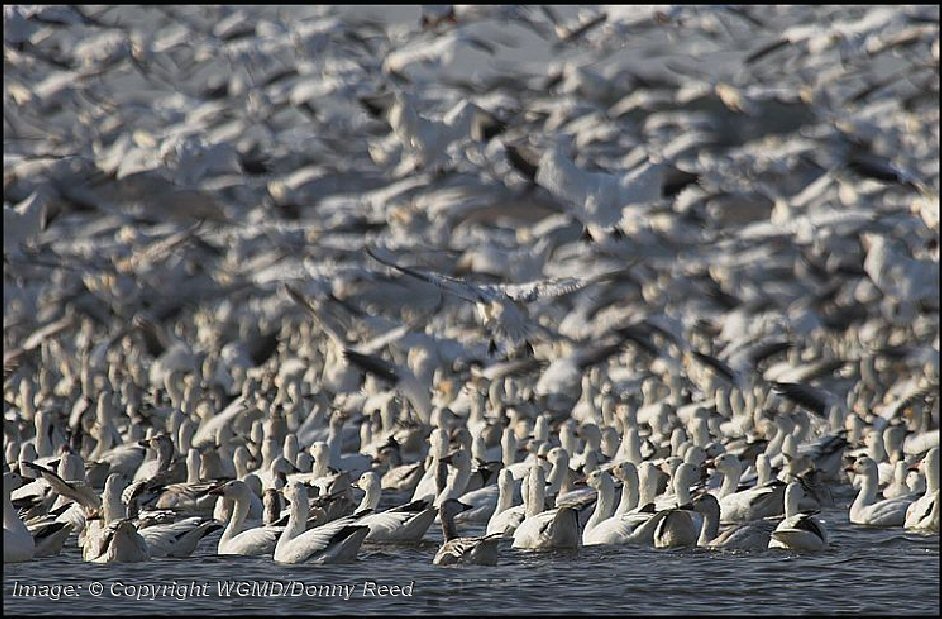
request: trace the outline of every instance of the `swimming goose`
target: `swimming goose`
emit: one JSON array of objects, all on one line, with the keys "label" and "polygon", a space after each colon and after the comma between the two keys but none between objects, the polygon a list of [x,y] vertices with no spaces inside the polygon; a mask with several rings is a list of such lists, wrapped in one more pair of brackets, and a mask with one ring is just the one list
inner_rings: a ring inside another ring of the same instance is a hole
[{"label": "swimming goose", "polygon": [[894,464],[895,469],[893,481],[882,490],[882,494],[883,498],[888,500],[903,497],[912,494],[907,481],[907,477],[909,472],[909,468],[905,460],[899,460]]},{"label": "swimming goose", "polygon": [[778,482],[743,490],[737,491],[742,473],[742,466],[736,454],[726,453],[715,459],[714,466],[724,477],[722,485],[717,495],[721,509],[721,522],[726,523],[744,522],[782,514],[785,484]]},{"label": "swimming goose", "polygon": [[[488,521],[486,531],[486,535],[499,534],[505,537],[511,536],[525,517],[526,511],[526,504],[514,505],[517,486],[514,479],[513,472],[508,468],[504,468],[499,472],[498,485],[499,497],[494,512]],[[521,485],[521,489],[527,482],[525,477]]]},{"label": "swimming goose", "polygon": [[157,480],[161,483],[175,483],[183,480],[176,476],[176,469],[174,461],[174,445],[170,437],[164,434],[160,434],[137,444],[152,448],[156,453],[156,458],[143,461],[134,474],[132,482]]},{"label": "swimming goose", "polygon": [[[97,562],[135,562],[147,560],[150,556],[145,540],[139,535],[137,526],[129,517],[127,506],[124,501],[125,480],[120,474],[111,473],[106,481],[101,500],[101,510],[90,511],[86,519],[86,527],[79,533],[78,542],[86,561]],[[144,555],[139,553],[138,545],[143,545]],[[116,526],[121,522],[126,522],[127,526]]]},{"label": "swimming goose", "polygon": [[201,466],[201,459],[199,451],[192,447],[188,453],[186,461],[188,476],[186,482],[171,484],[166,487],[158,497],[155,505],[157,509],[167,509],[186,514],[206,516],[211,516],[215,507],[216,499],[206,493],[217,484],[212,481],[202,481],[200,472]]},{"label": "swimming goose", "polygon": [[930,533],[939,531],[939,447],[934,447],[928,451],[920,464],[925,471],[926,485],[926,490],[924,495],[912,503],[907,510],[904,528],[908,531],[923,532]]},{"label": "swimming goose", "polygon": [[776,526],[773,522],[765,520],[758,520],[731,526],[725,529],[706,545],[711,548],[719,548],[727,550],[764,550],[768,548],[772,533]]},{"label": "swimming goose", "polygon": [[441,520],[444,540],[433,560],[433,564],[438,565],[472,564],[479,565],[496,565],[498,553],[500,534],[490,534],[484,537],[459,537],[454,522],[454,515],[459,512],[468,508],[455,499],[447,499],[439,509],[439,516]]},{"label": "swimming goose", "polygon": [[414,492],[425,473],[425,464],[421,460],[411,464],[403,464],[401,447],[399,442],[391,435],[386,444],[379,449],[377,458],[380,463],[384,463],[388,467],[381,480],[381,489],[399,492]]},{"label": "swimming goose", "polygon": [[150,557],[146,543],[133,523],[127,519],[120,519],[107,525],[100,536],[87,545],[86,560],[97,563],[128,563],[147,562]]},{"label": "swimming goose", "polygon": [[566,506],[544,511],[546,477],[542,466],[536,464],[531,467],[528,480],[527,501],[527,516],[514,533],[513,548],[542,550],[559,549],[577,549],[581,543],[578,520],[578,513],[574,508]]},{"label": "swimming goose", "polygon": [[434,500],[444,488],[444,481],[439,488],[437,478],[440,472],[439,462],[448,455],[448,440],[444,430],[436,427],[432,431],[429,437],[429,464],[426,468],[423,476],[412,495],[411,500]]},{"label": "swimming goose", "polygon": [[305,524],[309,516],[309,502],[307,485],[291,481],[284,489],[285,497],[290,503],[290,513],[287,525],[275,546],[274,559],[277,563],[337,563],[354,561],[362,543],[370,531],[369,527],[350,523],[349,519],[343,518],[305,531]]},{"label": "swimming goose", "polygon": [[34,557],[57,556],[61,551],[65,541],[76,527],[70,522],[63,522],[47,517],[37,522],[33,520],[26,525],[35,542],[35,548]]},{"label": "swimming goose", "polygon": [[785,494],[785,518],[772,533],[768,548],[775,548],[808,551],[814,551],[826,549],[829,545],[829,534],[819,519],[812,515],[799,512],[799,504],[804,491],[800,482],[795,481],[788,484]]},{"label": "swimming goose", "polygon": [[890,526],[902,526],[906,518],[907,509],[915,500],[910,496],[876,502],[878,487],[878,470],[877,463],[869,457],[864,456],[858,459],[855,465],[847,470],[857,473],[861,480],[861,486],[857,496],[850,508],[850,521],[855,524],[889,527]]},{"label": "swimming goose", "polygon": [[195,550],[202,539],[213,532],[222,529],[222,525],[214,520],[209,520],[199,517],[190,517],[174,523],[158,524],[150,526],[138,525],[137,531],[146,543],[151,558],[167,557],[182,558],[189,557]]},{"label": "swimming goose", "polygon": [[[275,491],[273,487],[263,492],[262,482],[255,473],[249,473],[244,475],[240,475],[238,479],[247,485],[251,492],[248,498],[250,505],[247,517],[250,520],[261,520],[264,507],[261,496],[269,490]],[[219,522],[227,522],[230,518],[233,505],[232,501],[226,501],[225,496],[218,496],[215,505],[212,518]],[[280,496],[276,495],[278,502],[279,512],[281,507]]]},{"label": "swimming goose", "polygon": [[[372,457],[361,453],[342,455],[342,440],[344,424],[348,416],[338,411],[331,416],[329,426],[329,433],[327,442],[329,453],[329,466],[334,469],[348,472],[353,476],[358,476],[372,467]],[[289,458],[289,462],[294,461]]]},{"label": "swimming goose", "polygon": [[627,510],[621,513],[613,512],[614,494],[614,483],[610,474],[604,471],[595,471],[589,475],[588,484],[598,491],[598,500],[594,514],[587,523],[583,533],[582,541],[584,545],[598,545],[602,544],[617,545],[629,544],[652,545],[654,532],[658,521],[654,517],[653,505],[648,504],[648,511],[639,511]]},{"label": "swimming goose", "polygon": [[620,516],[637,509],[639,506],[640,495],[639,490],[639,477],[638,468],[631,461],[625,461],[617,464],[611,468],[611,473],[614,478],[619,480],[622,484],[622,493],[616,509],[613,515]]},{"label": "swimming goose", "polygon": [[464,449],[459,449],[441,460],[442,463],[451,465],[454,469],[454,473],[449,476],[445,487],[437,496],[434,503],[436,507],[440,507],[443,502],[448,499],[453,498],[457,499],[465,494],[465,489],[471,474],[471,462],[470,457]]},{"label": "swimming goose", "polygon": [[217,546],[217,555],[237,555],[250,556],[271,555],[284,527],[260,526],[244,529],[250,509],[253,493],[244,481],[233,480],[209,490],[210,496],[217,496],[235,504],[230,510],[230,517]]},{"label": "swimming goose", "polygon": [[679,465],[673,476],[674,494],[676,506],[666,509],[659,510],[656,515],[658,521],[654,534],[654,545],[658,548],[669,548],[695,545],[700,536],[703,525],[703,514],[693,508],[690,487],[695,483],[699,475],[695,468],[690,463],[684,462]]},{"label": "swimming goose", "polygon": [[11,500],[11,494],[23,481],[21,476],[17,473],[7,471],[4,475],[4,563],[29,561],[33,558],[36,548],[33,536],[21,520],[14,507]]},{"label": "swimming goose", "polygon": [[362,474],[356,485],[366,493],[354,515],[357,517],[356,524],[370,527],[364,542],[378,543],[416,542],[422,539],[437,514],[430,501],[424,500],[394,507],[378,513],[374,513],[380,501],[382,490],[380,476],[375,472],[367,472]]},{"label": "swimming goose", "polygon": [[670,458],[666,464],[673,469],[670,479],[670,488],[654,500],[656,509],[660,511],[690,504],[692,499],[691,488],[698,482],[700,475],[697,469],[692,464],[685,462],[676,463],[676,459]]}]

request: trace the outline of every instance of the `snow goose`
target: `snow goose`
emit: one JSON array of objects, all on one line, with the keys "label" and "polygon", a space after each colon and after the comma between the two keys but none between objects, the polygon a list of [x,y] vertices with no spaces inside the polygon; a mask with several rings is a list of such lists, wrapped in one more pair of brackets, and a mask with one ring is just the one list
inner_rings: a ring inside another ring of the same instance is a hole
[{"label": "snow goose", "polygon": [[546,486],[544,493],[547,508],[555,507],[562,494],[562,489],[570,474],[569,463],[569,453],[564,447],[554,447],[547,452],[545,458],[551,467],[546,479]]},{"label": "snow goose", "polygon": [[829,534],[819,519],[809,514],[799,512],[799,504],[804,491],[800,482],[795,481],[788,484],[785,493],[785,518],[772,533],[768,548],[773,548],[806,551],[814,551],[826,549],[829,544]]},{"label": "snow goose", "polygon": [[742,473],[742,466],[736,454],[726,453],[715,459],[714,466],[724,476],[723,483],[717,495],[721,510],[721,521],[725,523],[743,522],[782,514],[785,484],[777,482],[740,491],[737,490]]},{"label": "snow goose", "polygon": [[700,475],[695,466],[686,462],[682,462],[679,458],[671,457],[664,463],[669,469],[669,482],[665,492],[657,496],[655,500],[655,507],[659,511],[689,504],[692,500],[690,488],[699,481]]},{"label": "snow goose", "polygon": [[417,501],[391,508],[379,513],[374,513],[380,501],[382,489],[380,475],[375,472],[364,472],[355,484],[366,493],[354,515],[358,518],[356,524],[368,526],[370,530],[364,541],[375,543],[417,542],[422,538],[434,519],[436,513],[429,500]]},{"label": "snow goose", "polygon": [[42,479],[46,481],[55,492],[62,496],[74,501],[87,511],[93,511],[101,508],[101,500],[96,492],[83,481],[66,481],[55,472],[47,468],[32,462],[22,462],[23,470],[39,473]]},{"label": "snow goose", "polygon": [[[505,537],[510,537],[524,519],[526,508],[525,504],[514,506],[516,486],[512,471],[506,467],[499,472],[498,485],[499,496],[495,510],[488,522],[486,530],[486,535],[499,534]],[[521,484],[526,484],[526,477]]]},{"label": "snow goose", "polygon": [[371,249],[367,249],[367,253],[378,262],[416,279],[432,284],[459,298],[476,304],[480,319],[492,337],[491,351],[496,351],[498,339],[507,345],[507,353],[511,355],[529,347],[528,336],[535,330],[541,328],[529,315],[524,304],[533,302],[541,298],[552,298],[562,296],[579,290],[595,282],[572,278],[556,281],[536,281],[520,284],[479,284],[429,271],[422,271],[400,265],[389,259],[381,257]]},{"label": "snow goose", "polygon": [[[243,475],[239,475],[237,479],[245,483],[251,491],[248,499],[250,503],[249,511],[246,517],[251,520],[261,520],[264,507],[261,497],[263,494],[263,486],[261,481],[255,473],[248,473]],[[231,511],[233,505],[231,501],[227,501],[224,496],[218,496],[213,512],[213,519],[222,522],[226,522],[230,519]],[[279,496],[278,500],[279,511],[281,506]],[[267,490],[274,490],[272,487]]]},{"label": "snow goose", "polygon": [[14,507],[11,500],[11,494],[22,482],[22,478],[18,473],[6,472],[4,478],[4,563],[21,562],[28,561],[33,558],[36,548],[33,536],[21,520]]},{"label": "snow goose", "polygon": [[449,477],[445,487],[438,495],[435,499],[435,506],[440,507],[443,502],[450,498],[458,498],[464,494],[469,479],[471,475],[471,462],[470,457],[464,448],[454,452],[440,461],[453,467],[454,471]]},{"label": "snow goose", "polygon": [[223,528],[218,522],[198,517],[189,517],[178,522],[148,526],[139,523],[137,531],[144,540],[151,558],[168,557],[180,558],[189,557],[195,550],[200,541],[209,534]]},{"label": "snow goose", "polygon": [[262,526],[243,530],[250,508],[253,493],[246,483],[234,479],[210,490],[209,495],[222,497],[225,501],[230,501],[235,504],[230,510],[230,517],[217,546],[217,555],[238,555],[249,556],[272,555],[278,539],[284,527]]},{"label": "snow goose", "polygon": [[[654,514],[653,506],[648,505],[649,511],[639,511],[613,512],[614,492],[614,483],[610,474],[604,471],[594,471],[588,478],[589,485],[597,490],[599,498],[593,515],[586,524],[582,539],[583,545],[620,545],[631,544],[650,545],[653,541],[654,528],[658,522],[653,518]],[[637,479],[635,478],[635,493],[637,496]]]},{"label": "snow goose", "polygon": [[376,461],[386,467],[381,480],[381,489],[399,492],[414,492],[425,473],[425,464],[423,460],[409,464],[404,464],[402,458],[402,449],[400,444],[393,436],[389,436],[386,444],[379,448]]},{"label": "snow goose", "polygon": [[855,465],[847,470],[855,472],[859,475],[862,481],[858,494],[850,508],[850,521],[855,524],[887,527],[892,526],[902,526],[905,521],[907,509],[913,501],[913,497],[905,497],[875,502],[878,490],[878,470],[877,463],[869,457],[865,456],[858,459]]},{"label": "snow goose", "polygon": [[697,482],[698,474],[694,466],[685,462],[678,466],[673,476],[674,496],[675,507],[659,510],[657,514],[658,521],[654,534],[654,545],[658,548],[667,548],[689,546],[696,544],[701,532],[703,518],[699,512],[693,510],[690,487]]},{"label": "snow goose", "polygon": [[146,441],[140,441],[138,445],[151,448],[156,452],[156,457],[151,459],[145,459],[134,474],[132,483],[140,481],[160,480],[166,483],[181,481],[179,478],[175,478],[173,467],[174,461],[174,446],[171,438],[163,433],[152,437]]},{"label": "snow goose", "polygon": [[106,526],[101,535],[88,546],[87,560],[96,563],[129,563],[146,562],[150,558],[149,553],[145,540],[141,537],[133,523],[127,519],[121,519]]},{"label": "snow goose", "polygon": [[894,464],[895,469],[893,481],[884,488],[882,492],[883,498],[888,500],[903,497],[912,494],[907,481],[907,477],[909,472],[909,468],[904,460],[899,460]]},{"label": "snow goose", "polygon": [[545,496],[546,477],[542,466],[537,464],[532,466],[529,474],[527,496],[527,515],[514,534],[513,548],[541,550],[560,549],[577,549],[581,542],[578,521],[578,513],[574,508],[566,506],[543,511]]},{"label": "snow goose", "polygon": [[433,564],[438,565],[472,564],[477,565],[496,565],[501,534],[490,534],[484,537],[460,537],[457,532],[454,521],[454,516],[461,511],[469,508],[455,499],[449,499],[444,501],[439,509],[439,517],[441,521],[444,541],[433,559]]},{"label": "snow goose", "polygon": [[939,447],[932,447],[922,460],[921,465],[925,470],[926,484],[926,490],[924,495],[911,504],[907,510],[904,526],[907,531],[927,532],[939,532]]},{"label": "snow goose", "polygon": [[594,453],[601,453],[601,445],[602,435],[601,431],[597,425],[593,423],[584,423],[579,429],[578,434],[583,438],[584,442],[582,451],[571,458],[570,463],[571,468],[578,470],[586,464],[589,454]]},{"label": "snow goose", "polygon": [[661,473],[657,466],[653,462],[645,461],[638,465],[638,483],[639,493],[637,505],[641,507],[655,502],[658,492],[658,485]]},{"label": "snow goose", "polygon": [[192,447],[188,452],[186,461],[188,477],[186,482],[168,485],[159,496],[156,502],[156,509],[167,509],[183,513],[196,515],[211,516],[215,507],[216,499],[206,493],[215,485],[215,481],[201,481],[201,461],[200,452]]},{"label": "snow goose", "polygon": [[27,527],[35,542],[35,550],[34,557],[57,556],[61,551],[65,541],[76,527],[70,522],[58,521],[52,518],[46,518],[36,522],[28,522]]},{"label": "snow goose", "polygon": [[439,462],[447,456],[448,450],[448,441],[444,429],[435,427],[429,437],[429,459],[430,463],[426,468],[423,476],[412,495],[411,500],[434,500],[444,487],[438,487],[437,479],[440,469]]},{"label": "snow goose", "polygon": [[335,563],[355,561],[358,550],[370,531],[369,527],[350,523],[349,519],[343,518],[305,531],[305,525],[309,515],[308,489],[306,484],[291,482],[284,488],[285,497],[290,503],[289,520],[275,547],[274,560],[278,563],[294,564],[299,563]]},{"label": "snow goose", "polygon": [[612,467],[611,474],[622,483],[622,493],[616,509],[614,515],[619,516],[632,511],[638,508],[640,496],[639,489],[639,477],[638,468],[632,462],[622,462]]},{"label": "snow goose", "polygon": [[347,471],[353,476],[358,476],[372,467],[372,457],[361,453],[342,455],[342,449],[343,426],[348,417],[341,412],[336,412],[330,417],[328,444],[330,467],[341,471]]},{"label": "snow goose", "polygon": [[707,547],[728,550],[764,550],[768,548],[772,533],[776,525],[772,522],[762,520],[733,525],[725,529],[707,544]]}]

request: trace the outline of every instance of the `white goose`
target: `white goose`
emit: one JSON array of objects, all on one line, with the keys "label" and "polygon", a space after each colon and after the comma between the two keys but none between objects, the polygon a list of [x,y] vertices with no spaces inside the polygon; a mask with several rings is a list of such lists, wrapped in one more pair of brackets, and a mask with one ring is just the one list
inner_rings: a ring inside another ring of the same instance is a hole
[{"label": "white goose", "polygon": [[709,542],[708,546],[712,548],[731,550],[767,550],[775,525],[772,521],[758,520],[728,527]]},{"label": "white goose", "polygon": [[[479,524],[488,523],[496,511],[501,492],[499,484],[489,484],[482,487],[465,493],[458,498],[460,502],[473,508],[456,514],[455,521],[460,524],[474,523]],[[520,484],[512,480],[510,490],[511,494],[509,508],[520,496]],[[498,482],[500,477],[498,472]]]},{"label": "white goose", "polygon": [[527,516],[514,533],[513,548],[542,550],[557,549],[577,549],[581,542],[577,511],[571,507],[566,506],[543,511],[545,496],[546,479],[543,467],[537,464],[530,468],[527,495]]},{"label": "white goose", "polygon": [[131,563],[148,561],[150,557],[148,546],[132,521],[127,518],[126,508],[122,500],[122,491],[125,485],[124,479],[120,474],[111,473],[106,481],[100,513],[89,516],[84,533],[79,539],[83,552],[83,557],[86,561],[98,563]]},{"label": "white goose", "polygon": [[[628,510],[622,513],[613,513],[614,501],[614,483],[611,475],[604,471],[594,471],[589,475],[588,484],[597,490],[598,498],[595,511],[587,523],[584,531],[582,540],[584,545],[618,544],[619,545],[629,544],[652,545],[654,530],[657,523],[653,509],[648,512],[639,512]],[[637,473],[635,473],[633,492],[637,503]],[[629,503],[623,507],[629,507],[631,499],[622,496],[622,504]],[[626,480],[625,484],[626,488],[631,482]],[[631,480],[630,473],[626,478]]]},{"label": "white goose", "polygon": [[340,519],[309,530],[304,530],[309,514],[309,502],[307,485],[291,481],[284,490],[285,496],[290,502],[290,516],[285,530],[279,538],[274,550],[274,560],[279,563],[337,563],[354,561],[361,544],[369,533],[369,527],[350,523],[348,519]]},{"label": "white goose", "polygon": [[96,563],[130,563],[145,562],[149,560],[149,551],[145,541],[138,531],[135,525],[128,519],[121,519],[108,525],[103,531],[103,535],[99,537],[89,546],[90,550],[89,561]]},{"label": "white goose", "polygon": [[[249,473],[244,475],[238,475],[236,478],[246,484],[250,491],[248,499],[249,503],[249,510],[246,517],[249,520],[261,520],[264,506],[260,497],[263,493],[263,486],[261,481],[255,473]],[[224,496],[218,496],[213,512],[213,519],[222,522],[227,522],[231,516],[232,501],[227,501]]]},{"label": "white goose", "polygon": [[465,490],[471,475],[471,460],[469,454],[463,449],[459,449],[448,456],[440,460],[441,463],[450,464],[454,469],[454,473],[449,476],[445,487],[437,496],[434,503],[436,508],[440,507],[445,500],[453,498],[458,499],[465,494]]},{"label": "white goose", "polygon": [[928,451],[921,464],[924,469],[926,481],[926,490],[924,495],[911,504],[907,510],[904,526],[907,531],[923,532],[930,533],[939,531],[939,447],[934,447]]},{"label": "white goose", "polygon": [[27,528],[34,539],[35,545],[34,557],[38,558],[50,556],[57,556],[61,551],[66,540],[75,528],[71,522],[65,521],[59,521],[49,516],[41,518],[26,523]]},{"label": "white goose", "polygon": [[703,525],[703,515],[698,511],[692,510],[692,500],[690,488],[696,481],[698,477],[697,471],[691,463],[684,462],[678,466],[673,477],[674,495],[677,506],[657,512],[657,523],[654,534],[654,544],[656,548],[668,548],[690,546],[697,544]]},{"label": "white goose", "polygon": [[212,516],[215,507],[216,499],[206,493],[216,484],[209,481],[202,481],[200,473],[201,465],[201,459],[199,451],[192,447],[188,452],[186,462],[188,478],[186,482],[167,485],[156,501],[156,508],[172,510],[181,513],[205,516]]},{"label": "white goose", "polygon": [[[510,469],[505,467],[499,472],[498,483],[499,498],[494,512],[488,522],[486,530],[486,535],[499,534],[505,537],[511,537],[526,515],[526,503],[514,506],[515,484],[513,473]],[[521,490],[527,482],[528,478],[524,477],[521,487]]]},{"label": "white goose", "polygon": [[742,465],[736,454],[724,453],[715,459],[715,467],[724,477],[722,486],[717,494],[721,510],[721,522],[726,523],[744,522],[782,514],[785,485],[779,482],[758,486],[745,490],[737,491],[742,474]]},{"label": "white goose", "polygon": [[806,551],[816,551],[826,549],[829,545],[829,536],[821,521],[812,515],[799,512],[799,504],[804,493],[801,483],[796,480],[788,484],[785,494],[785,518],[772,533],[768,548],[773,548]]},{"label": "white goose", "polygon": [[123,477],[118,473],[111,473],[107,479],[101,497],[100,509],[90,510],[86,520],[86,524],[78,537],[78,542],[83,551],[83,557],[89,561],[100,554],[100,547],[108,525],[126,517],[126,508],[122,501]]},{"label": "white goose", "polygon": [[447,456],[448,448],[448,443],[445,432],[440,428],[434,428],[429,437],[429,456],[430,462],[412,495],[411,500],[434,500],[441,491],[437,484],[437,479],[439,471],[439,462]]},{"label": "white goose", "polygon": [[498,554],[499,541],[502,535],[493,534],[482,537],[459,537],[454,522],[454,516],[469,507],[454,499],[447,499],[439,509],[439,517],[441,521],[444,541],[433,560],[433,564],[438,565],[472,564],[479,565],[496,565]]},{"label": "white goose", "polygon": [[34,538],[19,517],[11,501],[11,493],[22,484],[22,478],[18,473],[8,472],[4,474],[3,484],[4,498],[4,563],[21,562],[32,560],[36,549]]},{"label": "white goose", "polygon": [[355,524],[369,526],[369,532],[364,541],[375,543],[417,542],[421,540],[435,518],[436,513],[430,501],[422,500],[391,508],[379,513],[374,513],[380,501],[382,489],[380,475],[375,472],[364,472],[355,484],[366,493],[355,513],[357,520]]},{"label": "white goose", "polygon": [[900,460],[895,463],[894,477],[893,481],[884,488],[882,492],[883,498],[888,500],[902,497],[913,494],[907,483],[907,478],[909,471],[905,460]]},{"label": "white goose", "polygon": [[905,497],[875,502],[878,490],[878,470],[877,463],[872,459],[866,456],[858,459],[855,466],[847,470],[856,472],[861,480],[861,486],[858,494],[851,506],[849,517],[851,522],[855,524],[890,527],[903,525],[906,518],[907,509],[913,502],[913,497]]},{"label": "white goose", "polygon": [[226,501],[234,504],[230,509],[230,518],[217,545],[217,555],[237,555],[248,556],[271,555],[274,551],[278,539],[284,529],[283,527],[262,526],[243,530],[252,503],[253,493],[246,483],[235,479],[209,491],[209,495],[222,497]]}]

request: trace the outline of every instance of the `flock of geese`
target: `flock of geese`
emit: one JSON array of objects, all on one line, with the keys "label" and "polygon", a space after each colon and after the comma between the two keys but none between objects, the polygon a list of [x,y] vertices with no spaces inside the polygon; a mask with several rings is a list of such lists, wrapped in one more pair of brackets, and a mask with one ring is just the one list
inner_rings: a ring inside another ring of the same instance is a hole
[{"label": "flock of geese", "polygon": [[[847,508],[850,524],[934,535],[939,532],[938,116],[922,109],[924,91],[938,92],[938,15],[890,7],[828,25],[781,26],[804,16],[802,7],[761,14],[740,6],[564,17],[562,9],[484,8],[412,15],[414,7],[390,7],[382,19],[358,11],[257,22],[240,10],[215,23],[167,7],[142,9],[173,19],[148,37],[120,22],[138,14],[109,9],[5,7],[4,47],[15,104],[5,124],[4,224],[4,563],[39,561],[76,546],[88,563],[130,563],[203,554],[270,557],[279,564],[354,562],[364,546],[429,545],[440,526],[443,543],[428,559],[436,565],[495,565],[511,552],[579,549],[586,545],[816,553],[830,548],[831,526],[819,511]],[[681,39],[743,51],[716,63],[674,64],[616,45],[637,33],[655,50]],[[926,47],[936,70],[915,63],[904,84],[870,70],[875,57]],[[808,67],[801,89],[773,88],[776,61]],[[168,94],[158,115],[129,92]],[[43,70],[59,77],[31,90],[15,83]],[[935,117],[935,150],[916,141]],[[505,42],[532,37],[532,59]],[[77,32],[97,44],[66,45]],[[722,64],[740,73],[706,75]]]}]

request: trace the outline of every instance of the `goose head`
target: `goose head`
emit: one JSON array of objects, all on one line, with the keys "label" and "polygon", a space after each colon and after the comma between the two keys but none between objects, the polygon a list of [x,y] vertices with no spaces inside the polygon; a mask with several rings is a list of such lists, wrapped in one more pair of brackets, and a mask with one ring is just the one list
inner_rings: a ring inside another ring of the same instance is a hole
[{"label": "goose head", "polygon": [[209,490],[207,494],[211,496],[219,496],[231,499],[248,499],[252,492],[249,487],[245,482],[238,480],[234,480],[215,486]]},{"label": "goose head", "polygon": [[448,499],[442,503],[439,509],[439,514],[442,521],[450,521],[457,515],[465,511],[472,509],[472,506],[463,503],[456,499]]},{"label": "goose head", "polygon": [[622,462],[612,467],[612,473],[614,477],[624,483],[634,483],[636,487],[638,483],[638,469],[632,462]]}]

